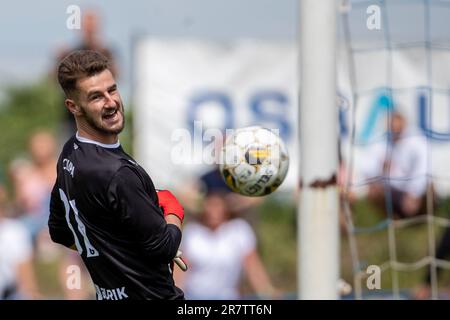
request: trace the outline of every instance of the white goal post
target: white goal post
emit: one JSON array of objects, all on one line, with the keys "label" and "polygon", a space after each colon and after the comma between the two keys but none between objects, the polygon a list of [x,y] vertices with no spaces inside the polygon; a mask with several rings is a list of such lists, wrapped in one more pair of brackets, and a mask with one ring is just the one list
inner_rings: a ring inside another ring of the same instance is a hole
[{"label": "white goal post", "polygon": [[300,7],[300,107],[300,176],[301,190],[298,208],[298,285],[298,298],[303,299],[338,299],[339,260],[338,191],[337,187],[338,155],[338,113],[336,95],[336,48],[337,0],[300,0]]}]

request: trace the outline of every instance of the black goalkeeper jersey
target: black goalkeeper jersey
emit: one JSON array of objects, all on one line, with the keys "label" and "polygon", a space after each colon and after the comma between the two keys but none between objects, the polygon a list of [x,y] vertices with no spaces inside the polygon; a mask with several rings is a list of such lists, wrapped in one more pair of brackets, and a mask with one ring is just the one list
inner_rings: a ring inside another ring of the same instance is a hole
[{"label": "black goalkeeper jersey", "polygon": [[95,286],[98,300],[147,299],[183,299],[183,292],[174,285],[171,266],[181,241],[181,232],[175,225],[167,224],[159,205],[155,188],[148,174],[128,155],[123,150],[119,144],[107,145],[75,136],[65,144],[57,165],[57,179],[51,195],[49,225],[49,229],[52,240],[68,247],[75,245],[89,272]]}]

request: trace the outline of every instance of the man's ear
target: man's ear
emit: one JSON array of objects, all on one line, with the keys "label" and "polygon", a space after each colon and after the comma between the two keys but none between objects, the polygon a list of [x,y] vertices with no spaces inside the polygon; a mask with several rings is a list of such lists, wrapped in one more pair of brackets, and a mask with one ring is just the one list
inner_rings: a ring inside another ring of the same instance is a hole
[{"label": "man's ear", "polygon": [[74,100],[70,99],[66,99],[65,101],[65,105],[68,110],[74,115],[76,116],[81,115],[81,111],[80,107],[76,104]]}]

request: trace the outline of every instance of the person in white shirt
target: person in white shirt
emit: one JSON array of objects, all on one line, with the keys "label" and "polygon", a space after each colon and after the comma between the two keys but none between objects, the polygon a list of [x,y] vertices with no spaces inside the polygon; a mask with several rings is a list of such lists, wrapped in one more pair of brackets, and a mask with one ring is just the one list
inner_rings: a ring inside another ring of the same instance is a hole
[{"label": "person in white shirt", "polygon": [[25,227],[18,221],[11,219],[5,217],[5,209],[4,202],[5,198],[3,196],[4,188],[0,185],[0,300],[7,299],[33,299],[41,297],[38,291],[32,264],[32,245],[30,235]]},{"label": "person in white shirt", "polygon": [[362,165],[362,173],[365,178],[373,181],[369,184],[368,195],[368,199],[382,208],[386,209],[386,194],[390,194],[392,202],[392,208],[394,215],[400,218],[410,217],[423,213],[424,197],[428,186],[427,177],[427,149],[426,138],[419,133],[406,130],[407,123],[405,118],[400,112],[395,111],[391,116],[387,137],[387,141],[383,141],[372,146],[368,149]]},{"label": "person in white shirt", "polygon": [[188,223],[184,229],[181,250],[189,268],[187,272],[183,273],[175,269],[175,281],[184,291],[187,299],[232,300],[240,298],[239,285],[242,271],[244,271],[252,287],[261,298],[274,298],[278,296],[278,291],[273,287],[256,249],[256,237],[250,225],[243,218],[233,218],[230,214],[225,194],[217,193],[210,193],[204,201],[203,211],[198,221]]}]

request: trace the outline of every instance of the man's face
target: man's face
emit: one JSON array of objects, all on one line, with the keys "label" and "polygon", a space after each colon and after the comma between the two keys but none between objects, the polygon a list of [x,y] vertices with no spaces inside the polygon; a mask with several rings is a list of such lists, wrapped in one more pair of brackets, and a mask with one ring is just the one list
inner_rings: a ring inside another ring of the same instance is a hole
[{"label": "man's face", "polygon": [[125,122],[123,104],[116,84],[113,76],[110,71],[107,69],[93,76],[79,79],[77,83],[77,94],[74,100],[76,105],[80,108],[81,115],[86,121],[87,125],[99,133],[105,135],[117,135],[123,130]]}]

